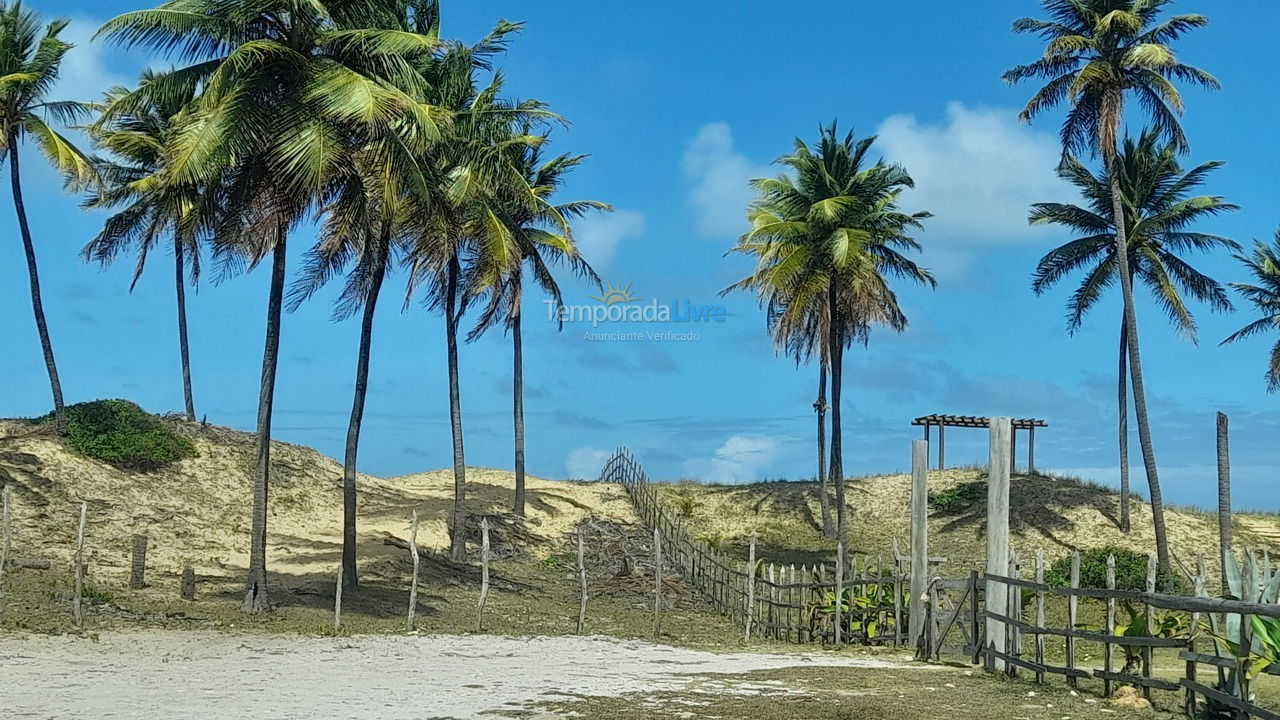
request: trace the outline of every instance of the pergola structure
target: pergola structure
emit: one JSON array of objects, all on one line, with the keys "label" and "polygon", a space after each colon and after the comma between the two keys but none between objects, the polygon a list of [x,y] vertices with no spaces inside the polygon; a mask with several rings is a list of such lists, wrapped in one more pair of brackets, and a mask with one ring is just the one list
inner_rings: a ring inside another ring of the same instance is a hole
[{"label": "pergola structure", "polygon": [[[945,469],[945,427],[978,428],[990,428],[990,419],[986,417],[933,414],[916,418],[912,422],[912,426],[924,426],[924,439],[930,443],[931,427],[938,427],[937,469]],[[1037,427],[1047,427],[1047,422],[1040,419],[1024,418],[1011,420],[1010,445],[1011,464],[1016,464],[1017,430],[1027,430],[1028,436],[1027,473],[1033,473],[1035,466],[1035,431]]]}]

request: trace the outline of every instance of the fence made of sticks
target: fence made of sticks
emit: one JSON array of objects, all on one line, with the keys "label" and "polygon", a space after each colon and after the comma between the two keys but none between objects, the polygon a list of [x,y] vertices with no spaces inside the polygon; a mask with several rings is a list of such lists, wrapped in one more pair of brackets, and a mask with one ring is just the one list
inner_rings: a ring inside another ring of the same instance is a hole
[{"label": "fence made of sticks", "polygon": [[[766,562],[756,556],[754,539],[746,559],[736,559],[702,539],[691,537],[682,518],[663,503],[657,490],[631,452],[621,447],[604,466],[600,480],[621,484],[627,491],[641,521],[654,530],[664,563],[674,567],[722,614],[743,629],[744,636],[795,642],[905,644],[910,577],[903,571],[907,560],[894,551],[891,571],[882,563],[871,567],[848,557],[837,547],[837,562],[799,565]],[[885,599],[867,608],[849,607],[833,602],[847,589],[864,597]]]}]

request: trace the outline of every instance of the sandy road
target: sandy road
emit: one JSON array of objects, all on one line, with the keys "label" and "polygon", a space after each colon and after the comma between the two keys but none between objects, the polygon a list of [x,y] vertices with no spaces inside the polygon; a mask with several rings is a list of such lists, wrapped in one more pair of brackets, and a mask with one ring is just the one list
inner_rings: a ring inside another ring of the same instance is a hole
[{"label": "sandy road", "polygon": [[473,717],[485,711],[516,710],[538,700],[573,694],[605,696],[654,689],[681,689],[696,681],[696,673],[731,673],[796,666],[895,667],[897,663],[873,658],[824,655],[719,654],[602,637],[370,636],[331,638],[161,631],[106,633],[96,642],[68,637],[0,635],[0,714],[7,718],[320,718],[375,718],[388,720]]}]

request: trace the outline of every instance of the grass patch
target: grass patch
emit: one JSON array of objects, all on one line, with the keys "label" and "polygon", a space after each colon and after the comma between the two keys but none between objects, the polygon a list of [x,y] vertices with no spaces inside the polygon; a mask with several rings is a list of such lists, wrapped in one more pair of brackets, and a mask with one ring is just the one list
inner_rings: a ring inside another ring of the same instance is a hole
[{"label": "grass patch", "polygon": [[942,513],[953,514],[967,512],[985,504],[988,490],[986,481],[973,481],[961,483],[945,489],[930,492],[928,497],[929,505],[934,509]]},{"label": "grass patch", "polygon": [[[173,433],[158,419],[128,400],[110,399],[76,404],[66,407],[66,440],[72,448],[81,454],[123,468],[148,471],[158,470],[180,459],[196,456],[195,446],[189,439]],[[53,418],[52,414],[43,419],[50,422]]]}]

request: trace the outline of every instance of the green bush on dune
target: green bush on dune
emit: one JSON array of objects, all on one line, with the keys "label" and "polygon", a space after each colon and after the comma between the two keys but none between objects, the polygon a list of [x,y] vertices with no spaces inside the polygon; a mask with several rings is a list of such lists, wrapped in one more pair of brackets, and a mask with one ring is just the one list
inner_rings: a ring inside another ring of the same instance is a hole
[{"label": "green bush on dune", "polygon": [[[1145,591],[1149,556],[1126,548],[1108,546],[1080,551],[1080,586],[1086,588],[1106,588],[1107,559],[1109,555],[1115,555],[1115,589],[1131,591]],[[1054,561],[1046,574],[1046,583],[1066,588],[1069,584],[1071,557],[1063,556]],[[1175,592],[1180,590],[1182,584],[1176,576],[1157,578],[1157,590]]]},{"label": "green bush on dune", "polygon": [[[72,448],[83,455],[125,468],[141,470],[156,470],[180,459],[195,456],[195,446],[188,438],[175,434],[156,418],[134,403],[119,398],[81,403],[66,407],[67,424],[65,438]],[[52,421],[52,414],[45,419]]]}]

